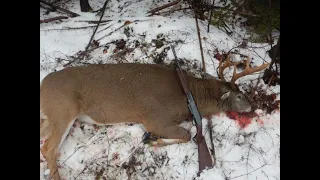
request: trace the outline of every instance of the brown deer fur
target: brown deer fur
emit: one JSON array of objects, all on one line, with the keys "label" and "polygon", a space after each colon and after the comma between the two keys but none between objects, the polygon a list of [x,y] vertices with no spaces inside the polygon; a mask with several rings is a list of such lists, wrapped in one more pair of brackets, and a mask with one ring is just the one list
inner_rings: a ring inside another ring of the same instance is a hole
[{"label": "brown deer fur", "polygon": [[[170,68],[159,65],[141,64],[128,64],[91,65],[79,67],[73,67],[52,73],[43,79],[40,88],[40,111],[46,119],[42,124],[40,130],[40,138],[48,137],[41,150],[47,161],[51,176],[56,180],[61,179],[57,170],[57,154],[58,150],[75,119],[79,118],[90,119],[97,124],[111,124],[129,122],[143,123],[147,131],[169,139],[178,139],[173,143],[181,143],[190,141],[190,132],[178,125],[189,117],[189,111],[187,105],[187,100],[175,70]],[[251,106],[241,92],[237,89],[232,89],[228,83],[213,79],[198,79],[188,74],[187,79],[191,91],[198,106],[200,113],[204,116],[215,114],[222,111],[251,111]],[[159,139],[158,146],[171,144]]]}]

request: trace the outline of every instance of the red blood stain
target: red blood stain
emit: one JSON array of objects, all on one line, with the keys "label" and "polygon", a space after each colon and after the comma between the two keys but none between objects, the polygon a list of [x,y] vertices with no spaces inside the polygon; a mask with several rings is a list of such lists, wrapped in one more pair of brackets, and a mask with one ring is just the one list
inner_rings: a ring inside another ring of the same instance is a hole
[{"label": "red blood stain", "polygon": [[258,119],[257,122],[261,125],[265,124],[264,123],[264,121],[260,119]]},{"label": "red blood stain", "polygon": [[241,128],[245,128],[252,122],[252,118],[257,117],[255,116],[259,116],[254,112],[244,113],[230,112],[228,112],[226,113],[229,118],[235,120],[237,123]]}]

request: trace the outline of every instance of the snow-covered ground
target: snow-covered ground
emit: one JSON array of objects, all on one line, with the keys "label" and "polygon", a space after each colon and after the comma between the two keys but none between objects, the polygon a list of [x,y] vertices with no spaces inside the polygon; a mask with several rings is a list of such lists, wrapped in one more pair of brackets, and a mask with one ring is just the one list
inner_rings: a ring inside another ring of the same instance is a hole
[{"label": "snow-covered ground", "polygon": [[[59,162],[60,166],[59,172],[64,179],[115,179],[119,180],[126,179],[212,179],[261,180],[280,179],[280,110],[275,111],[270,114],[257,110],[258,117],[253,118],[251,123],[242,129],[236,121],[227,117],[225,112],[203,120],[203,132],[210,149],[211,145],[207,125],[208,121],[212,121],[213,139],[217,163],[214,168],[206,170],[197,178],[198,164],[197,145],[192,141],[185,144],[178,144],[157,148],[142,144],[141,139],[144,133],[144,127],[140,124],[105,126],[93,126],[76,121],[60,150]],[[94,50],[89,60],[78,62],[78,64],[89,63],[104,63],[133,62],[154,63],[167,46],[173,43],[177,43],[176,48],[177,56],[195,64],[197,71],[202,65],[195,20],[191,11],[184,12],[179,11],[163,16],[153,16],[147,17],[147,11],[158,6],[168,3],[168,1],[134,0],[110,0],[104,19],[111,21],[100,25],[94,39],[99,41],[100,46],[121,39],[125,40],[128,51],[124,56],[117,56],[114,52],[116,45],[112,43]],[[100,16],[95,16],[95,13],[80,13],[79,0],[71,0],[61,6],[81,15],[77,17],[53,22],[40,24],[40,81],[50,72],[61,69],[70,61],[70,57],[85,49],[93,32],[94,27],[82,29],[67,29],[76,27],[93,26],[82,20],[98,20]],[[214,26],[210,26],[210,33],[207,33],[207,22],[199,21],[207,72],[217,78],[216,68],[219,62],[214,56],[215,50],[228,51],[241,43],[240,38],[229,36]],[[252,56],[254,65],[259,65],[270,59],[266,52],[270,47],[266,44],[258,44],[248,43],[248,49],[238,49],[239,53]],[[47,179],[49,171],[46,167],[46,162],[40,154],[40,179]],[[46,14],[44,9],[40,7],[40,20],[64,14],[57,12]],[[239,83],[251,81],[255,82],[260,74],[256,73],[239,79]],[[88,0],[94,10],[101,8],[104,2],[103,0]],[[162,60],[168,64],[174,58],[170,49]],[[182,124],[195,135],[196,129],[191,123]],[[280,99],[280,86],[272,87],[271,92],[279,94],[276,99]],[[157,39],[163,43],[162,47],[156,48]],[[119,29],[127,20],[131,23]],[[144,46],[135,46],[139,43]],[[240,61],[240,56],[236,57]]]}]

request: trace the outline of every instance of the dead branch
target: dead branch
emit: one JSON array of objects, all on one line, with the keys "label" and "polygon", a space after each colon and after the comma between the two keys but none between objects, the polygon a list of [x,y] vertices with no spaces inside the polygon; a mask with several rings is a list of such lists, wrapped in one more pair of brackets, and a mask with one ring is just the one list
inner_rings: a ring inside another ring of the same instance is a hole
[{"label": "dead branch", "polygon": [[59,16],[55,17],[42,20],[40,20],[40,25],[42,23],[46,23],[58,20],[64,19],[68,19],[68,17],[64,16]]},{"label": "dead branch", "polygon": [[88,169],[88,164],[86,164],[84,168],[74,179],[75,180],[86,170]]},{"label": "dead branch", "polygon": [[148,13],[154,14],[154,13],[169,7],[177,4],[181,1],[180,0],[176,0],[178,1],[171,2],[162,6],[155,8],[147,12]]},{"label": "dead branch", "polygon": [[46,6],[42,4],[40,4],[40,8],[41,7],[47,10],[48,11],[53,11],[51,12],[56,11],[54,8],[47,6]]},{"label": "dead branch", "polygon": [[82,59],[86,56],[87,53],[92,41],[94,36],[97,31],[98,28],[100,24],[106,8],[106,6],[109,1],[110,0],[106,0],[104,4],[102,9],[102,13],[99,20],[98,24],[97,24],[95,29],[89,41],[89,42],[84,51],[82,51],[78,57],[64,65],[64,67],[66,67],[73,63]]},{"label": "dead branch", "polygon": [[206,74],[206,70],[204,58],[202,45],[200,33],[200,30],[198,22],[197,13],[194,7],[193,6],[193,11],[194,9],[196,23],[197,31],[199,42],[200,49],[202,61],[203,67],[203,71],[204,75]]},{"label": "dead branch", "polygon": [[[123,25],[117,28],[113,31],[112,31],[106,35],[105,35],[98,39],[96,40],[98,41],[108,36],[117,31],[125,26],[129,24],[131,24],[131,22],[130,21],[126,21]],[[127,22],[129,23],[126,23]]]},{"label": "dead branch", "polygon": [[187,8],[182,8],[171,10],[160,12],[151,14],[146,17],[149,17],[153,15],[159,15],[167,13],[172,13],[176,11],[187,10],[192,8],[189,7],[185,7]]},{"label": "dead branch", "polygon": [[[68,30],[75,30],[84,29],[96,27],[96,25],[91,25],[93,26],[89,26],[77,27],[68,27],[57,29],[51,29],[39,30],[42,31],[51,31],[55,30],[59,31]],[[104,25],[106,24],[104,23],[100,23]]]},{"label": "dead branch", "polygon": [[97,33],[99,33],[109,28],[113,25],[115,24],[112,24],[98,31]]},{"label": "dead branch", "polygon": [[[99,22],[100,21],[90,20],[91,21],[85,20],[79,20],[74,22],[86,22],[92,24],[98,24]],[[101,20],[100,23],[103,23],[113,21],[111,20]]]},{"label": "dead branch", "polygon": [[63,8],[57,6],[52,4],[52,3],[47,2],[43,0],[40,0],[40,2],[46,5],[51,7],[52,8],[68,14],[72,17],[76,17],[80,15],[76,13],[75,13]]},{"label": "dead branch", "polygon": [[[103,6],[102,13],[95,29],[86,48],[84,52],[84,54],[86,53],[90,46],[94,36],[100,24],[106,8],[106,6],[109,1],[110,0],[106,0]],[[81,59],[85,56],[83,55]]]},{"label": "dead branch", "polygon": [[[135,20],[131,22],[132,21],[125,21],[123,25],[117,28],[108,34],[96,40],[98,41],[110,35],[116,31],[119,30],[125,26],[130,24],[133,23],[139,22],[150,21],[149,19],[145,20]],[[113,25],[115,24],[112,24],[98,31],[97,33],[101,33],[100,32],[105,30],[109,28]]]},{"label": "dead branch", "polygon": [[258,170],[262,168],[267,165],[269,165],[268,162],[255,169],[248,173],[239,175],[234,177],[229,178],[229,180],[241,177],[247,175],[249,175]]},{"label": "dead branch", "polygon": [[250,98],[253,99],[253,95],[254,96],[256,91],[258,87],[259,82],[261,78],[261,74],[259,74],[259,76],[257,80],[256,84],[252,89],[250,94]]},{"label": "dead branch", "polygon": [[249,148],[246,159],[246,169],[247,177],[249,175],[248,172],[248,166],[249,162],[248,164],[250,153],[250,149],[251,151],[252,143],[251,145],[250,143]]}]

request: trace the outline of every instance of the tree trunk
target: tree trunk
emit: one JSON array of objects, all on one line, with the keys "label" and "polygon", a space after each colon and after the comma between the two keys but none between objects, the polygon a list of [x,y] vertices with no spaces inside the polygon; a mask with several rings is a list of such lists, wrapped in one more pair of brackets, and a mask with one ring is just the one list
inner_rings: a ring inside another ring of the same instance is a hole
[{"label": "tree trunk", "polygon": [[81,12],[88,12],[92,10],[91,6],[89,5],[88,0],[80,0],[80,4]]}]

